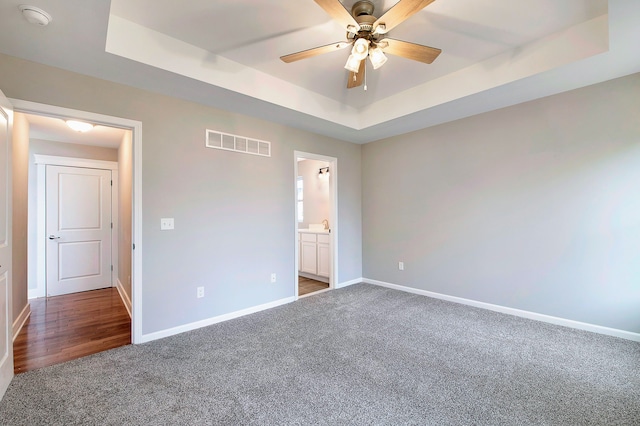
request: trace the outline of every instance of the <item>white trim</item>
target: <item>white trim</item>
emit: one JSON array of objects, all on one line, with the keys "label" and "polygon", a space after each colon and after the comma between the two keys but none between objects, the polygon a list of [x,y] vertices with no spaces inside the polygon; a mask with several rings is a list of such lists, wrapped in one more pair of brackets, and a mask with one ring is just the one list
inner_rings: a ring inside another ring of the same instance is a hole
[{"label": "white trim", "polygon": [[38,298],[38,289],[29,289],[28,292],[28,300],[30,300]]},{"label": "white trim", "polygon": [[330,284],[330,280],[329,277],[325,277],[312,274],[300,271],[298,271],[298,276],[311,279],[325,283]]},{"label": "white trim", "polygon": [[69,157],[65,157],[34,154],[36,167],[37,193],[36,213],[37,219],[37,239],[36,260],[37,264],[36,297],[46,297],[46,291],[46,169],[48,165],[56,166],[75,167],[106,170],[111,171],[111,221],[113,225],[111,232],[111,264],[113,268],[110,281],[112,287],[117,286],[113,278],[118,276],[118,202],[118,162]]},{"label": "white trim", "polygon": [[111,169],[111,221],[112,225],[111,234],[111,264],[112,268],[111,275],[111,282],[113,287],[117,287],[117,280],[119,276],[119,205],[120,201],[119,196],[119,175],[118,170]]},{"label": "white trim", "polygon": [[302,299],[307,297],[316,295],[327,292],[331,291],[331,288],[327,288],[325,289],[314,291],[313,292],[302,295],[299,296],[298,299]]},{"label": "white trim", "polygon": [[15,99],[10,99],[15,111],[48,116],[58,118],[75,118],[112,127],[127,129],[132,132],[133,179],[133,193],[132,242],[136,248],[131,254],[132,258],[132,343],[141,343],[142,339],[142,203],[142,122],[128,119],[50,105]]},{"label": "white trim", "polygon": [[520,317],[553,324],[621,338],[640,342],[640,333],[636,333],[572,320],[503,306],[433,292],[371,279],[364,278],[363,282],[384,287],[452,302],[471,306]]},{"label": "white trim", "polygon": [[31,314],[30,305],[31,304],[27,303],[20,314],[16,319],[13,324],[13,340],[14,342],[26,322],[29,318]]},{"label": "white trim", "polygon": [[289,297],[260,305],[229,313],[206,319],[171,328],[147,334],[142,335],[141,343],[147,342],[194,330],[221,322],[237,318],[269,309],[295,301],[295,297]]},{"label": "white trim", "polygon": [[131,249],[132,263],[132,279],[131,283],[132,301],[132,343],[142,343],[142,317],[143,313],[142,296],[142,185],[142,122],[135,122],[135,125],[131,127],[132,132],[133,178],[132,189],[133,195],[132,210],[133,214],[132,223],[132,243],[136,250]]},{"label": "white trim", "polygon": [[36,230],[36,279],[35,298],[46,297],[46,240],[40,236],[46,236],[46,222],[44,212],[46,204],[46,164],[40,164],[36,166],[36,190],[37,194],[36,207],[36,215],[37,219]]},{"label": "white trim", "polygon": [[128,313],[130,318],[132,317],[132,306],[131,301],[124,288],[119,278],[116,278],[116,287],[120,296],[121,299]]},{"label": "white trim", "polygon": [[361,277],[355,279],[340,283],[338,283],[335,287],[336,289],[341,288],[343,288],[351,285],[358,284],[363,282],[363,278]]},{"label": "white trim", "polygon": [[35,164],[38,165],[42,164],[47,165],[90,168],[111,170],[114,171],[118,170],[118,163],[113,161],[109,161],[88,159],[71,157],[52,156],[50,155],[34,154]]},{"label": "white trim", "polygon": [[329,279],[329,289],[335,289],[338,282],[338,265],[339,261],[338,240],[339,231],[338,216],[338,159],[334,157],[299,151],[294,151],[294,195],[293,197],[295,206],[293,219],[296,242],[295,246],[294,287],[294,296],[297,301],[299,296],[298,291],[299,245],[297,242],[299,225],[298,221],[297,202],[297,188],[295,184],[298,174],[298,159],[301,158],[325,162],[329,164],[330,171],[329,178],[330,215],[329,219],[330,223],[330,245],[331,261]]}]

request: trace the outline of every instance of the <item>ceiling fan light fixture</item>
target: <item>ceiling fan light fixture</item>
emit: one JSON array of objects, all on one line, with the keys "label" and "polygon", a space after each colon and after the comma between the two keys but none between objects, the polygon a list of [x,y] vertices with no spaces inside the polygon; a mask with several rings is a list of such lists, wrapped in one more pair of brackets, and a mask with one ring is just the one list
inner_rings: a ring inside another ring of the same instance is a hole
[{"label": "ceiling fan light fixture", "polygon": [[369,41],[363,38],[358,38],[355,42],[352,49],[352,55],[356,57],[360,60],[367,58],[369,47]]},{"label": "ceiling fan light fixture", "polygon": [[[394,5],[379,16],[374,14],[375,7],[374,2],[379,5],[388,3],[381,0],[355,0],[348,2],[341,0],[314,0],[320,7],[343,28],[347,30],[345,42],[340,42],[305,50],[280,57],[283,62],[288,63],[320,55],[351,46],[351,51],[344,68],[351,72],[347,81],[347,89],[364,85],[364,90],[367,90],[366,75],[366,59],[368,55],[374,70],[379,68],[387,62],[386,53],[395,55],[430,65],[442,53],[441,49],[385,37],[394,28],[433,2],[433,0],[393,0]],[[353,4],[350,11],[345,7],[345,3]]]},{"label": "ceiling fan light fixture", "polygon": [[386,25],[384,24],[379,24],[372,33],[376,35],[380,34],[384,34],[387,32]]},{"label": "ceiling fan light fixture", "polygon": [[362,60],[355,56],[355,55],[351,54],[348,59],[344,67],[346,69],[354,73],[358,73],[360,65],[360,64]]},{"label": "ceiling fan light fixture", "polygon": [[369,50],[369,58],[371,62],[374,69],[378,69],[379,68],[386,63],[387,59],[388,59],[384,53],[379,47],[375,47],[375,48]]},{"label": "ceiling fan light fixture", "polygon": [[359,29],[359,28],[354,25],[348,25],[346,28],[347,32],[351,33],[352,34],[357,34]]}]

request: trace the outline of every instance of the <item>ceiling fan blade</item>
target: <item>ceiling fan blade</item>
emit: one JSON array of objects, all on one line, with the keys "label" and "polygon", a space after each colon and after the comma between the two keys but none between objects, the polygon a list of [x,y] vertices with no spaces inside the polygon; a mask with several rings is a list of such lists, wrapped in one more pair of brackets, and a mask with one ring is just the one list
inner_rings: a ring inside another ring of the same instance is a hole
[{"label": "ceiling fan blade", "polygon": [[385,28],[384,32],[387,32],[411,16],[423,9],[435,0],[401,0],[374,22],[373,27],[375,30],[379,25],[384,24]]},{"label": "ceiling fan blade", "polygon": [[366,64],[365,63],[366,59],[361,60],[358,73],[349,72],[348,80],[347,84],[347,88],[352,88],[357,87],[363,84],[365,69]]},{"label": "ceiling fan blade", "polygon": [[[379,47],[386,53],[430,64],[436,59],[441,52],[441,49],[393,39],[385,38],[378,43]],[[383,45],[387,43],[386,47]]]},{"label": "ceiling fan blade", "polygon": [[353,32],[356,32],[361,28],[355,19],[339,0],[313,0],[321,7],[336,21],[341,24],[344,28],[349,30],[349,26],[353,26]]},{"label": "ceiling fan blade", "polygon": [[322,54],[342,49],[351,45],[353,43],[345,42],[337,42],[332,44],[331,44],[314,48],[291,54],[279,57],[283,62],[288,63],[308,58]]}]

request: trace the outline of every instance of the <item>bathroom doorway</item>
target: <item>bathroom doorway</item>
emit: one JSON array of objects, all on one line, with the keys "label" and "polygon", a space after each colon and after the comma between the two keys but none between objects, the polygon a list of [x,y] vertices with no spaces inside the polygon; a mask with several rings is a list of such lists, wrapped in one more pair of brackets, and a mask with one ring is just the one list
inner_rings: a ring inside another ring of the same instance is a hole
[{"label": "bathroom doorway", "polygon": [[304,297],[335,288],[337,265],[337,205],[336,201],[337,173],[337,159],[316,154],[295,152],[295,190],[296,215],[295,219],[296,229],[296,265],[295,294],[296,298]]}]

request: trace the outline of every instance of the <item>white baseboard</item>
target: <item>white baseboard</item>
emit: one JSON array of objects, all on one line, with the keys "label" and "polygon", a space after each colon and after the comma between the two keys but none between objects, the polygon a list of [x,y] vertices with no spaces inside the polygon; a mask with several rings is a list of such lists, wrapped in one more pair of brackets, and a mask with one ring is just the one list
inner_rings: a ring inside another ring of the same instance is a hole
[{"label": "white baseboard", "polygon": [[20,314],[16,319],[13,324],[12,330],[13,334],[13,342],[16,338],[26,322],[30,316],[31,312],[29,303],[27,303]]},{"label": "white baseboard", "polygon": [[349,286],[355,284],[361,283],[363,282],[363,278],[361,277],[349,281],[343,282],[336,284],[335,288],[337,289]]},{"label": "white baseboard", "polygon": [[324,277],[300,271],[298,271],[298,276],[300,276],[314,280],[322,282],[329,284],[329,280],[330,281],[328,277]]},{"label": "white baseboard", "polygon": [[39,298],[38,289],[29,289],[28,292],[28,298],[29,300]]},{"label": "white baseboard", "polygon": [[119,279],[117,279],[117,283],[116,287],[130,318],[132,318],[132,303],[123,286]]},{"label": "white baseboard", "polygon": [[140,343],[143,343],[167,337],[189,331],[226,321],[268,309],[283,305],[295,301],[295,297],[289,297],[283,299],[229,313],[179,326],[164,330],[142,335]]},{"label": "white baseboard", "polygon": [[566,319],[508,307],[452,296],[404,286],[371,279],[363,278],[363,282],[402,291],[457,303],[521,317],[544,322],[592,332],[640,342],[640,333],[636,333],[582,322]]}]

